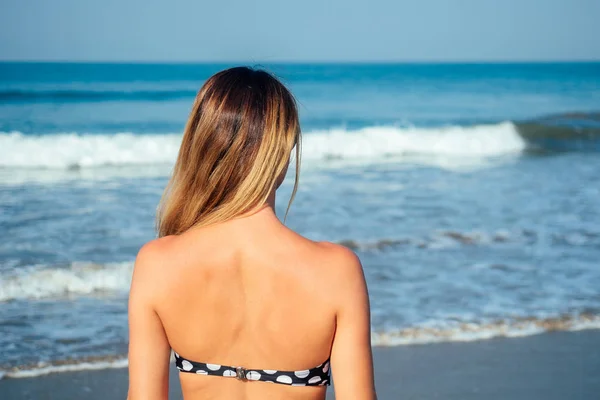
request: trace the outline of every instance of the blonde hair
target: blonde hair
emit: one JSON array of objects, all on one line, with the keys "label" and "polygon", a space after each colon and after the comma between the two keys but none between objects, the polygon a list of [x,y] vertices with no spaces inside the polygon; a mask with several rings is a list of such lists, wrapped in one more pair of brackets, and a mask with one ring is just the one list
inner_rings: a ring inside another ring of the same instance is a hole
[{"label": "blonde hair", "polygon": [[219,72],[207,80],[198,93],[184,131],[182,142],[173,172],[159,204],[157,216],[157,228],[159,237],[180,234],[191,228],[223,222],[262,206],[285,173],[290,160],[290,155],[295,146],[296,170],[294,186],[287,208],[286,217],[297,190],[300,164],[301,136],[296,102],[289,90],[279,81],[267,72],[244,67],[238,67]]}]

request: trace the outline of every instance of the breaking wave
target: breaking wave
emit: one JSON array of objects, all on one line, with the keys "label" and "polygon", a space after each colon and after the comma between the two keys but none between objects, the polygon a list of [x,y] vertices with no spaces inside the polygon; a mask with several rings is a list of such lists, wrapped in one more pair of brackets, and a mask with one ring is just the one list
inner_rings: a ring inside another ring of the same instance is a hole
[{"label": "breaking wave", "polygon": [[[485,323],[462,323],[447,327],[411,327],[394,331],[372,332],[372,345],[382,347],[449,342],[470,342],[484,340],[499,337],[512,338],[530,336],[547,332],[558,331],[575,331],[589,329],[600,329],[600,315],[589,313],[567,314],[554,317],[540,318],[533,317],[502,320]],[[62,360],[13,367],[5,370],[0,370],[0,378],[28,378],[53,373],[116,368],[126,368],[128,364],[127,356],[123,354]]]},{"label": "breaking wave", "polygon": [[103,357],[89,357],[81,359],[72,359],[51,363],[41,362],[37,364],[15,367],[4,371],[0,370],[0,380],[2,377],[13,378],[28,378],[45,375],[53,373],[69,372],[91,370],[100,370],[114,368],[126,368],[128,364],[127,356],[105,356]]},{"label": "breaking wave", "polygon": [[[129,289],[133,268],[133,262],[98,264],[86,262],[76,262],[63,266],[50,266],[40,265],[20,268],[7,272],[0,273],[0,302],[17,299],[33,299],[100,294],[126,293]],[[600,233],[586,230],[568,232],[563,235],[550,235],[526,229],[512,231],[502,230],[491,232],[463,232],[451,230],[444,230],[420,237],[386,238],[369,241],[349,239],[336,242],[353,250],[372,252],[386,251],[408,247],[433,251],[466,246],[497,246],[505,244],[517,244],[530,245],[540,241],[549,242],[556,246],[579,247],[600,246]],[[489,269],[509,270],[514,267],[502,264],[490,264]]]},{"label": "breaking wave", "polygon": [[523,317],[511,319],[505,319],[482,323],[466,322],[446,326],[420,327],[411,327],[394,331],[374,332],[372,336],[372,343],[376,346],[390,346],[422,344],[441,342],[468,342],[489,339],[497,337],[505,337],[510,338],[527,336],[554,331],[574,331],[588,329],[600,329],[600,315],[593,313],[581,313],[579,314],[567,314],[551,317]]},{"label": "breaking wave", "polygon": [[[518,134],[513,123],[506,122],[498,124],[465,127],[455,126],[436,128],[369,127],[357,130],[334,129],[308,132],[303,137],[303,158],[310,162],[335,159],[379,160],[383,158],[419,155],[450,157],[469,157],[480,158],[521,152],[525,147],[525,143]],[[67,169],[106,166],[164,164],[171,164],[175,160],[181,140],[181,134],[140,134],[130,133],[108,134],[89,134],[69,133],[46,135],[26,135],[19,132],[0,133],[0,167],[11,168],[54,168]]]},{"label": "breaking wave", "polygon": [[17,270],[11,273],[0,275],[0,301],[6,301],[16,299],[36,299],[74,295],[86,295],[103,292],[125,292],[129,289],[133,268],[133,263],[122,262],[124,263],[95,264],[89,263],[73,263],[67,266],[50,268],[42,266],[31,267]]},{"label": "breaking wave", "polygon": [[[311,131],[304,134],[303,157],[310,163],[331,160],[379,161],[388,158],[401,161],[415,162],[414,156],[424,156],[420,160],[452,159],[454,163],[467,159],[481,159],[509,154],[518,154],[526,150],[541,151],[571,151],[600,152],[600,113],[571,113],[560,114],[523,122],[505,122],[494,124],[469,126],[421,127],[376,126],[353,130],[338,128]],[[47,169],[76,169],[92,167],[171,164],[175,161],[182,135],[176,133],[164,134],[147,134],[129,133],[107,134],[69,133],[36,135],[17,132],[0,132],[0,167],[8,168]]]},{"label": "breaking wave", "polygon": [[567,113],[552,115],[518,123],[515,126],[518,133],[527,143],[529,149],[541,151],[551,151],[562,152],[566,151],[589,152],[600,152],[600,112],[592,112],[590,113]]}]

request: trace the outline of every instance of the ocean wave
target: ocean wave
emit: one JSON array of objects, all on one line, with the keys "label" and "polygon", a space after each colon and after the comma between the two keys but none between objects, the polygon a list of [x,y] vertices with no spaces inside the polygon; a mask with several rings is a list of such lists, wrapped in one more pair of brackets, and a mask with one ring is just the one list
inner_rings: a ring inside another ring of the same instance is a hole
[{"label": "ocean wave", "polygon": [[[64,266],[47,266],[41,265],[22,268],[0,274],[0,302],[19,299],[37,299],[100,294],[126,293],[129,289],[133,268],[133,262],[99,264],[86,262],[75,262]],[[558,246],[578,247],[583,246],[596,246],[600,244],[600,233],[588,231],[578,231],[568,232],[563,235],[545,235],[532,230],[524,229],[515,231],[499,230],[492,232],[463,232],[451,230],[445,230],[418,237],[388,238],[369,240],[345,239],[336,242],[356,251],[377,252],[409,247],[431,251],[455,248],[462,246],[498,246],[514,244],[530,245],[540,241],[549,241]],[[500,270],[509,270],[522,268],[518,266],[501,264],[491,264],[489,265],[479,265],[475,268],[490,268]]]},{"label": "ocean wave", "polygon": [[102,264],[84,263],[77,262],[63,267],[53,267],[37,266],[19,269],[13,272],[5,273],[0,276],[0,301],[6,301],[16,299],[39,299],[51,297],[62,297],[72,295],[86,295],[103,292],[125,292],[129,289],[133,268],[132,262]]},{"label": "ocean wave", "polygon": [[578,113],[567,113],[551,115],[517,123],[515,125],[516,129],[519,134],[527,143],[529,150],[564,152],[565,151],[588,152],[600,152],[600,112]]},{"label": "ocean wave", "polygon": [[19,103],[44,102],[75,102],[79,103],[84,102],[125,101],[159,101],[183,99],[193,99],[197,93],[196,90],[145,90],[141,89],[131,90],[75,90],[71,89],[39,90],[30,90],[15,89],[0,91],[0,101],[5,102]]},{"label": "ocean wave", "polygon": [[[334,129],[308,132],[303,137],[303,158],[309,162],[346,159],[354,160],[380,160],[391,157],[401,160],[403,156],[419,155],[461,158],[466,157],[481,158],[521,152],[526,146],[511,122],[498,124],[464,127],[455,126],[436,128],[369,127],[357,130]],[[68,133],[48,135],[25,135],[19,132],[0,133],[0,167],[11,168],[48,168],[71,169],[107,166],[130,165],[169,164],[175,161],[181,139],[181,134],[138,134],[130,133],[108,134],[88,134]]]},{"label": "ocean wave", "polygon": [[99,370],[115,368],[125,368],[129,365],[126,355],[118,356],[88,357],[87,358],[62,360],[54,363],[41,362],[33,365],[27,365],[16,367],[3,371],[0,370],[0,380],[2,377],[11,378],[30,378],[55,373],[82,371],[91,370]]},{"label": "ocean wave", "polygon": [[310,158],[329,159],[375,158],[401,156],[405,155],[454,156],[488,157],[520,152],[525,148],[525,144],[517,133],[513,124],[509,122],[504,122],[498,124],[469,126],[471,127],[455,126],[432,128],[408,127],[369,127],[354,131],[349,131],[342,129],[332,129],[324,131],[312,131],[305,135],[305,140],[303,144],[303,154]]},{"label": "ocean wave", "polygon": [[368,241],[349,239],[342,240],[337,243],[347,247],[353,250],[368,251],[383,251],[389,249],[400,248],[409,246],[411,247],[433,249],[440,249],[465,245],[468,246],[485,245],[512,242],[521,242],[525,241],[531,243],[537,240],[537,235],[530,231],[509,232],[504,230],[500,230],[492,233],[480,232],[463,232],[449,230],[445,231],[441,231],[422,237],[390,238],[386,238]]},{"label": "ocean wave", "polygon": [[74,169],[105,166],[118,166],[173,163],[175,159],[179,148],[181,136],[173,134],[151,135],[138,135],[131,133],[122,133],[111,135],[70,133],[51,135],[24,135],[18,132],[11,133],[0,133],[0,167],[23,168],[43,168]]},{"label": "ocean wave", "polygon": [[[371,340],[373,346],[383,347],[426,344],[448,342],[469,342],[485,340],[499,337],[512,338],[530,336],[552,331],[574,331],[590,329],[600,329],[600,315],[588,313],[568,314],[547,318],[530,317],[500,320],[484,323],[460,323],[445,327],[411,327],[394,331],[374,331]],[[91,357],[86,357],[79,359],[70,359],[19,366],[0,371],[0,378],[29,378],[52,373],[119,368],[126,368],[128,364],[127,355],[118,355]]]},{"label": "ocean wave", "polygon": [[364,251],[384,251],[390,249],[409,247],[434,250],[438,249],[453,248],[460,246],[483,246],[509,244],[515,243],[529,245],[542,241],[551,243],[556,246],[578,247],[583,246],[598,246],[600,242],[600,233],[587,230],[579,230],[569,231],[562,234],[550,234],[528,229],[517,229],[512,231],[506,230],[499,230],[491,232],[474,231],[466,232],[451,230],[442,230],[420,237],[387,238],[372,240],[361,240],[347,239],[337,242],[353,250]]},{"label": "ocean wave", "polygon": [[559,331],[573,331],[589,329],[600,329],[600,315],[592,313],[580,313],[541,318],[542,317],[525,317],[510,319],[505,319],[482,323],[467,322],[450,325],[432,326],[412,327],[391,331],[373,332],[372,337],[372,343],[376,346],[391,346],[421,344],[444,342],[467,342],[483,340],[499,337],[511,338],[535,335],[546,332]]}]

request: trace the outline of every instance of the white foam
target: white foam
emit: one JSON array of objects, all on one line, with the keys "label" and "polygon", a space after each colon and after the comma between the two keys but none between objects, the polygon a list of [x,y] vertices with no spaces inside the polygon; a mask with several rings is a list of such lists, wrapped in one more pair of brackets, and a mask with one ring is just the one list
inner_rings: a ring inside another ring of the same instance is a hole
[{"label": "white foam", "polygon": [[[303,156],[305,160],[342,159],[359,160],[380,160],[386,157],[400,157],[414,155],[421,155],[445,157],[488,157],[520,152],[526,146],[511,122],[505,122],[500,124],[465,127],[455,126],[436,128],[369,127],[357,130],[334,129],[308,132],[304,135]],[[106,134],[85,134],[69,133],[50,135],[24,135],[18,132],[0,133],[0,167],[21,168],[56,168],[60,169],[123,165],[173,164],[182,138],[180,134],[144,134],[122,133],[110,135]]]},{"label": "white foam", "polygon": [[[513,338],[529,336],[551,331],[576,331],[588,329],[600,329],[600,315],[584,314],[563,315],[554,317],[538,318],[533,317],[514,320],[506,320],[487,323],[463,323],[455,326],[446,328],[431,326],[413,327],[395,331],[373,332],[372,337],[372,344],[378,347],[423,344],[446,342],[467,342],[484,340],[499,337]],[[72,360],[71,362],[55,364],[41,363],[34,365],[21,367],[6,371],[0,370],[0,377],[15,378],[27,378],[54,373],[115,368],[126,368],[128,364],[127,357],[111,357],[83,360]],[[173,353],[169,361],[174,362]]]},{"label": "white foam", "polygon": [[487,157],[521,152],[525,147],[525,143],[518,134],[513,124],[508,122],[498,124],[467,127],[454,126],[438,128],[426,128],[370,127],[355,131],[348,131],[341,129],[334,129],[326,131],[315,131],[304,136],[303,151],[303,156],[310,158],[341,158],[345,159],[358,158],[380,158],[386,156],[423,155]]},{"label": "white foam", "polygon": [[118,291],[126,292],[129,288],[133,269],[133,263],[122,263],[99,264],[83,263],[75,263],[63,268],[50,268],[42,266],[18,269],[9,275],[0,275],[0,302],[14,299],[35,299],[73,295],[87,295],[97,292],[109,291],[113,292]]},{"label": "white foam", "polygon": [[173,163],[176,157],[180,143],[181,137],[175,134],[139,135],[131,133],[122,133],[111,135],[70,133],[51,135],[24,135],[18,132],[0,133],[0,166],[5,167],[28,168],[85,168],[112,165],[135,165]]},{"label": "white foam", "polygon": [[[0,380],[4,377],[13,378],[28,378],[55,373],[92,370],[115,369],[124,368],[128,368],[128,358],[125,356],[110,356],[103,358],[99,357],[95,359],[81,360],[70,360],[71,362],[55,364],[41,362],[36,365],[32,365],[23,367],[18,367],[8,371],[4,371],[0,370]],[[174,363],[175,359],[172,352],[170,358],[170,363]]]},{"label": "white foam", "polygon": [[[108,356],[103,359],[101,357],[84,360],[70,360],[70,362],[55,364],[41,362],[36,365],[15,368],[8,371],[4,371],[0,370],[0,380],[4,377],[11,378],[28,378],[55,373],[79,371],[111,369],[128,368],[128,358],[125,356]],[[175,359],[172,352],[170,358],[170,363],[174,363]]]},{"label": "white foam", "polygon": [[514,338],[534,335],[552,331],[576,331],[590,329],[600,329],[600,315],[586,314],[560,315],[555,317],[511,319],[481,323],[463,323],[446,326],[448,323],[441,323],[436,326],[429,326],[413,327],[391,331],[372,332],[372,345],[377,346],[392,346],[422,344],[445,342],[467,342],[483,340],[499,337]]},{"label": "white foam", "polygon": [[78,362],[70,364],[52,365],[40,365],[30,368],[20,369],[4,372],[4,375],[8,378],[28,378],[55,373],[92,370],[99,370],[115,368],[126,368],[128,365],[128,358],[121,358],[119,359],[98,361],[82,362]]}]

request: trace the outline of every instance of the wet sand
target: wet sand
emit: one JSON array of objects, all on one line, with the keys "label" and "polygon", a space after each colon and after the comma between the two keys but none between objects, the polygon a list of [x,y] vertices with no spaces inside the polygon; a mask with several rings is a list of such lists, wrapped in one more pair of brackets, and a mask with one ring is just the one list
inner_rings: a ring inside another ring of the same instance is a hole
[{"label": "wet sand", "polygon": [[[374,349],[377,391],[380,400],[436,399],[457,400],[483,399],[542,400],[600,400],[600,330],[588,330],[576,332],[555,332],[521,338],[501,338],[477,342],[459,343],[445,343],[391,347],[378,347]],[[58,373],[33,378],[7,379],[0,380],[0,399],[72,400],[85,398],[89,400],[122,399],[126,397],[128,376],[125,369],[107,369],[107,370]],[[170,399],[182,399],[176,369],[171,375]],[[334,399],[331,389],[327,399]]]}]

